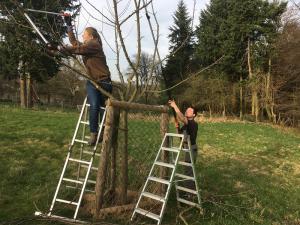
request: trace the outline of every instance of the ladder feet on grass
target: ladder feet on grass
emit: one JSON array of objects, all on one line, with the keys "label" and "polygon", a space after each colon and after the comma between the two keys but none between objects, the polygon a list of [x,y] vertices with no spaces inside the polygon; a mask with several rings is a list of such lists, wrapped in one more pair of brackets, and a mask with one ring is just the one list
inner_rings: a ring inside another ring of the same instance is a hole
[{"label": "ladder feet on grass", "polygon": [[[157,225],[161,224],[167,201],[168,200],[172,184],[175,184],[177,202],[189,206],[201,207],[200,197],[192,152],[191,151],[191,145],[189,137],[186,137],[182,134],[166,133],[164,137],[161,145],[142,190],[132,215],[131,220],[133,220],[137,215],[141,215],[157,221]],[[181,158],[183,154],[181,154],[182,152],[188,156],[183,161]],[[187,142],[187,148],[184,148],[184,142]],[[142,208],[148,205],[147,208]]]},{"label": "ladder feet on grass", "polygon": [[[99,125],[99,130],[95,137],[95,142],[91,149],[87,151],[85,148],[89,143],[88,138],[85,134],[86,130],[89,125],[89,121],[87,119],[88,111],[90,106],[87,102],[87,97],[84,101],[77,124],[75,130],[69,149],[56,189],[49,211],[46,215],[40,212],[35,212],[35,216],[49,217],[54,219],[63,220],[67,222],[86,223],[88,222],[77,220],[78,212],[82,199],[83,195],[85,191],[94,191],[86,189],[86,184],[96,184],[96,180],[90,180],[89,177],[91,171],[97,171],[97,168],[92,166],[95,156],[100,157],[100,154],[96,152],[99,141],[102,133],[103,133],[104,123],[106,112],[106,108],[100,107],[103,112],[101,121]],[[56,203],[66,204],[75,207],[73,217],[69,218],[57,215],[54,215],[54,207]],[[79,196],[76,200],[72,200],[65,199],[58,197],[61,190],[63,186],[68,188],[79,189]],[[68,177],[66,171],[74,166],[74,164],[77,169],[77,174],[76,178],[72,178]],[[79,152],[76,152],[75,146],[80,148]],[[82,130],[81,134],[79,134],[79,130]],[[66,183],[70,185],[61,185]],[[83,176],[81,172],[82,172],[83,170]]]}]

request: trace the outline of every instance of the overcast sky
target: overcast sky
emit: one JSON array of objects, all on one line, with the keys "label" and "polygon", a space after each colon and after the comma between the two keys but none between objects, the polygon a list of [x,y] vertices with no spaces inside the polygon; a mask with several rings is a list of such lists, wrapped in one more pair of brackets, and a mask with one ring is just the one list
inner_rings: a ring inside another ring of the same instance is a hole
[{"label": "overcast sky", "polygon": [[[92,18],[93,17],[103,21],[108,21],[100,15],[97,11],[90,6],[86,0],[81,0],[82,7],[80,16],[77,21],[78,34],[80,38],[85,27],[92,26],[96,28],[102,35],[103,48],[106,55],[108,64],[109,66],[114,80],[118,79],[115,66],[116,62],[116,57],[114,51],[108,46],[115,47],[114,40],[114,32],[111,27],[102,22]],[[153,0],[153,2],[160,28],[159,50],[162,57],[168,54],[168,41],[169,27],[174,24],[173,16],[175,11],[176,11],[179,0]],[[123,36],[126,37],[125,42],[131,57],[136,53],[137,48],[136,35],[136,24],[134,19],[132,19],[122,26]],[[154,47],[147,21],[144,15],[144,11],[142,11],[142,21],[141,19],[142,27],[142,51],[152,55]],[[89,2],[105,15],[111,18],[111,12],[112,8],[111,1],[107,0],[105,1],[93,0],[89,0]],[[208,4],[210,0],[196,0],[194,26],[198,24],[200,11]],[[191,17],[192,17],[194,2],[193,0],[184,0]],[[133,2],[129,0],[123,0],[123,6],[120,7],[119,12],[125,9],[128,3]],[[122,59],[121,68],[123,72],[128,67],[126,61]],[[132,12],[130,5],[128,9],[124,14],[123,18]],[[152,20],[153,24],[154,20]]]}]

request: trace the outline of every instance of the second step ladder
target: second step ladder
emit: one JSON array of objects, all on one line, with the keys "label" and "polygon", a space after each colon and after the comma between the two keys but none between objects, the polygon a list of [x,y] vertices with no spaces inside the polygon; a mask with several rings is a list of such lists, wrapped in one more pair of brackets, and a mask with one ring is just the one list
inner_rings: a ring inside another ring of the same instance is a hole
[{"label": "second step ladder", "polygon": [[142,190],[131,218],[132,221],[137,214],[156,220],[158,225],[161,223],[172,186],[174,184],[176,191],[176,197],[178,204],[182,204],[191,206],[200,207],[201,206],[200,197],[192,150],[189,136],[185,136],[182,134],[166,133],[163,140]]}]

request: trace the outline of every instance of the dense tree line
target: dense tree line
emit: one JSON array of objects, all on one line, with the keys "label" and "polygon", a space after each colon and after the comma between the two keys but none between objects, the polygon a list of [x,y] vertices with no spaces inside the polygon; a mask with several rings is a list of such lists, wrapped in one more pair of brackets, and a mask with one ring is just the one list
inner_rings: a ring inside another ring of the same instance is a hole
[{"label": "dense tree line", "polygon": [[[174,25],[170,27],[170,33],[169,37],[170,49],[169,58],[164,67],[164,76],[168,77],[167,87],[170,87],[188,77],[192,78],[172,91],[174,95],[184,106],[184,102],[192,102],[202,110],[216,113],[238,115],[242,118],[247,114],[251,114],[254,120],[270,119],[270,121],[289,120],[296,122],[299,118],[299,108],[300,104],[299,97],[299,52],[299,21],[295,20],[285,21],[283,16],[287,14],[287,2],[283,1],[249,0],[242,1],[236,0],[212,0],[205,10],[200,13],[199,24],[194,30],[191,26],[192,22],[183,0],[180,0],[174,16]],[[192,76],[198,71],[210,65],[221,58],[218,64],[198,75]]]},{"label": "dense tree line", "polygon": [[[171,88],[172,97],[179,101],[183,105],[187,103],[193,103],[202,111],[226,115],[239,116],[243,118],[250,115],[253,120],[260,120],[267,119],[273,122],[283,121],[294,125],[299,119],[300,103],[299,82],[299,37],[300,33],[299,16],[299,8],[295,7],[297,12],[291,16],[287,7],[287,2],[283,1],[251,0],[211,0],[206,9],[201,11],[197,27],[193,27],[193,19],[183,0],[180,0],[173,16],[174,23],[169,29],[169,55],[162,68],[159,66],[154,68],[157,79],[153,79],[148,76],[150,67],[149,56],[144,53],[138,71],[140,78],[139,83],[148,85],[147,80],[152,79],[150,86],[158,86],[158,80],[164,78],[164,87]],[[0,74],[1,79],[16,79],[20,85],[21,95],[23,106],[26,102],[26,80],[31,79],[37,82],[45,82],[58,73],[59,65],[45,54],[44,45],[29,27],[25,26],[24,18],[10,1],[6,0],[0,3],[1,22],[0,33],[0,57],[1,61]],[[66,31],[61,17],[46,16],[41,14],[31,15],[49,40],[59,42],[64,35]],[[50,11],[72,10],[76,9],[77,0],[66,0],[62,1],[24,1],[24,8],[46,9]],[[73,83],[81,83],[76,76],[74,82],[72,74],[69,85],[65,90],[73,99],[76,93]],[[151,93],[145,92],[145,96],[140,101],[155,103],[158,95],[151,97]],[[199,74],[197,73],[218,60],[217,64]],[[175,88],[171,87],[188,78],[188,80]],[[49,82],[55,82],[56,77]],[[27,85],[27,92],[31,87]]]},{"label": "dense tree line", "polygon": [[[16,1],[17,3],[7,0],[3,0],[0,4],[0,32],[1,36],[0,45],[0,59],[1,63],[0,72],[0,78],[13,79],[18,79],[20,86],[20,94],[21,106],[31,106],[32,86],[33,81],[44,82],[54,76],[59,71],[59,64],[45,53],[45,46],[41,39],[35,34],[23,15],[22,16],[22,11],[26,9],[33,9],[42,10],[47,9],[48,11],[59,12],[67,10],[73,10],[77,8],[77,0],[62,0],[58,1],[50,0],[20,1]],[[61,42],[66,32],[66,27],[64,27],[62,18],[58,16],[27,12],[32,19],[39,27],[44,36],[51,42]]]}]

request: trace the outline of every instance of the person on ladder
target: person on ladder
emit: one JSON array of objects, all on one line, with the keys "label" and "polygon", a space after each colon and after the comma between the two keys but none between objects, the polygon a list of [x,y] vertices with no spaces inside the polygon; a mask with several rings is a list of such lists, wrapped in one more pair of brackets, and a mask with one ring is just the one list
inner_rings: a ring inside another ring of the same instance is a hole
[{"label": "person on ladder", "polygon": [[[75,37],[74,32],[73,34],[72,20],[70,15],[65,15],[64,18],[67,28],[69,40],[72,46],[59,46],[56,48],[60,51],[65,52],[72,54],[82,55],[83,62],[86,68],[88,75],[103,89],[108,93],[112,93],[112,85],[109,68],[108,68],[105,55],[103,51],[101,38],[99,34],[95,28],[91,27],[86,27],[82,36],[83,40],[83,43],[79,42]],[[97,137],[99,116],[100,111],[100,107],[105,107],[105,101],[107,100],[107,96],[102,93],[87,79],[86,86],[88,102],[90,105],[89,118],[90,134],[90,138],[88,142],[89,146],[94,146],[96,142]]]},{"label": "person on ladder", "polygon": [[[196,139],[197,138],[198,126],[197,122],[195,120],[196,114],[197,116],[197,111],[195,107],[191,106],[189,106],[186,110],[184,116],[183,114],[178,107],[175,101],[173,100],[169,100],[168,102],[170,106],[171,107],[175,110],[177,119],[184,124],[181,128],[177,121],[175,121],[175,126],[180,129],[178,129],[180,134],[181,133],[185,135],[185,136],[189,135],[190,138],[192,155],[194,162],[194,166],[196,163],[197,153],[198,151]],[[191,189],[194,189],[194,183],[189,181],[187,181],[185,185],[187,187]],[[193,172],[191,168],[187,168],[186,173],[186,175],[191,176],[193,176]],[[185,160],[186,162],[190,162],[189,154],[185,153]],[[185,140],[184,144],[186,149],[187,144],[187,140]]]}]

